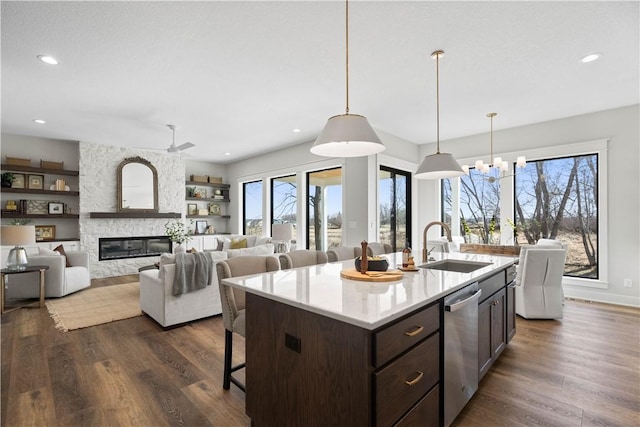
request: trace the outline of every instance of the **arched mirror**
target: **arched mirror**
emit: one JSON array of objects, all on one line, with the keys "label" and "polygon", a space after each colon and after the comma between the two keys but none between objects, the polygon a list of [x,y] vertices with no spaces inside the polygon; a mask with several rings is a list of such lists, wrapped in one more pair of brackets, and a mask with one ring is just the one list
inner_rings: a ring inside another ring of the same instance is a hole
[{"label": "arched mirror", "polygon": [[119,165],[117,171],[117,185],[118,211],[158,212],[158,188],[157,169],[148,161],[140,157],[131,157],[123,160]]}]

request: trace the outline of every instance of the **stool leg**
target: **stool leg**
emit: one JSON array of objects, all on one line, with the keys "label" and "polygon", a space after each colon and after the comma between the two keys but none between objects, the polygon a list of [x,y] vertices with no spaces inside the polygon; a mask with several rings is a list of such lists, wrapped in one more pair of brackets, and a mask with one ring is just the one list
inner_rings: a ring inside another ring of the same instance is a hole
[{"label": "stool leg", "polygon": [[223,385],[223,389],[228,390],[230,389],[231,375],[232,350],[233,332],[225,328],[225,341],[224,362]]}]

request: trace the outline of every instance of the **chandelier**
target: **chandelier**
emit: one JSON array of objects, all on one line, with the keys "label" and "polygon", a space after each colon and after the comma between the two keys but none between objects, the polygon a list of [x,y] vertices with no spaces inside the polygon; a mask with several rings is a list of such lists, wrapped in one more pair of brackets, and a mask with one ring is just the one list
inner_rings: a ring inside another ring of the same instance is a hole
[{"label": "chandelier", "polygon": [[[504,160],[500,157],[493,157],[493,118],[498,114],[494,112],[490,112],[485,115],[490,119],[490,148],[489,163],[486,163],[481,159],[476,160],[474,168],[484,174],[488,174],[493,170],[497,170],[497,179],[494,175],[488,179],[492,182],[499,178],[509,177],[507,176],[513,176],[505,174],[509,169],[509,162]],[[518,156],[516,160],[516,167],[523,168],[526,166],[526,160],[525,156]],[[462,168],[465,174],[469,175],[469,165],[463,165]]]}]

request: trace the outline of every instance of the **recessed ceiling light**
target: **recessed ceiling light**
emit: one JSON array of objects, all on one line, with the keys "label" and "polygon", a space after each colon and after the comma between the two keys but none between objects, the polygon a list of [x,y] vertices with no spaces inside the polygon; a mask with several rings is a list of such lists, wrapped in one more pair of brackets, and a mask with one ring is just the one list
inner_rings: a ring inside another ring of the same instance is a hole
[{"label": "recessed ceiling light", "polygon": [[51,65],[58,65],[59,63],[59,61],[53,57],[46,55],[38,55],[37,58],[43,62],[44,62]]},{"label": "recessed ceiling light", "polygon": [[46,122],[45,120],[39,119],[34,119],[33,121],[38,124],[45,124]]},{"label": "recessed ceiling light", "polygon": [[301,130],[298,128],[296,128],[292,130],[292,132],[297,133],[299,133]]},{"label": "recessed ceiling light", "polygon": [[581,60],[583,63],[587,63],[592,62],[600,58],[603,55],[600,53],[593,53],[583,57]]},{"label": "recessed ceiling light", "polygon": [[224,155],[226,156],[228,156],[232,153],[228,152],[225,152]]}]

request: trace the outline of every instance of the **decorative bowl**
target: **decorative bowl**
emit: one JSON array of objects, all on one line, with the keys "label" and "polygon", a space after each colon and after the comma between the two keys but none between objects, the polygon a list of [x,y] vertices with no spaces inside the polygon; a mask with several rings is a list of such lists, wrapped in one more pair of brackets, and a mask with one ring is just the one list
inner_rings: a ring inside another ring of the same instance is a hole
[{"label": "decorative bowl", "polygon": [[[368,257],[367,267],[367,271],[387,271],[389,264],[387,259],[383,257]],[[355,266],[356,270],[360,271],[361,261],[361,257],[357,257],[355,260]]]}]

